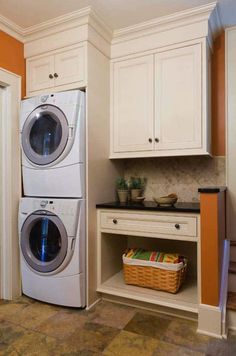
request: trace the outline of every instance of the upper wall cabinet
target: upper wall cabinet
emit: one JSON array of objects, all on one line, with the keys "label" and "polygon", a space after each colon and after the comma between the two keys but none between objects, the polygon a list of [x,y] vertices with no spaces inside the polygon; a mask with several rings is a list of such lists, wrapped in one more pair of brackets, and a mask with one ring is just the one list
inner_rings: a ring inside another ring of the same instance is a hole
[{"label": "upper wall cabinet", "polygon": [[112,131],[114,142],[114,152],[128,152],[147,151],[153,148],[153,101],[154,97],[153,92],[153,56],[151,55],[134,59],[121,61],[115,64],[113,73],[114,77],[113,90],[113,123]]},{"label": "upper wall cabinet", "polygon": [[70,47],[66,49],[54,51],[49,55],[37,56],[27,60],[27,95],[30,96],[50,90],[63,90],[76,88],[85,86],[85,46],[81,45],[76,47]]},{"label": "upper wall cabinet", "polygon": [[201,97],[202,93],[201,62],[201,44],[180,48],[161,53],[155,54],[155,127],[156,151],[163,150],[169,152],[177,150],[201,149],[203,144],[202,139],[202,126],[201,122],[202,116],[202,102]]},{"label": "upper wall cabinet", "polygon": [[207,52],[202,43],[197,43],[178,47],[136,58],[116,61],[112,62],[112,74],[111,127],[111,151],[110,158],[146,157],[165,156],[209,154],[208,147],[208,139],[207,110],[205,97],[207,89],[207,79],[206,60]]}]

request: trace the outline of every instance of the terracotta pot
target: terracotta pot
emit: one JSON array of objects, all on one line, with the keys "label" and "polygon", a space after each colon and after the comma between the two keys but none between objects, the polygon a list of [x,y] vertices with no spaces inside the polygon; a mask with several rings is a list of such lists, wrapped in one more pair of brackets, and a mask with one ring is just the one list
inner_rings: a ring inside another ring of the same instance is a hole
[{"label": "terracotta pot", "polygon": [[137,197],[141,196],[142,192],[142,189],[131,189],[131,199],[132,201],[136,201],[137,199]]},{"label": "terracotta pot", "polygon": [[126,203],[128,198],[128,190],[117,190],[117,192],[120,203]]}]

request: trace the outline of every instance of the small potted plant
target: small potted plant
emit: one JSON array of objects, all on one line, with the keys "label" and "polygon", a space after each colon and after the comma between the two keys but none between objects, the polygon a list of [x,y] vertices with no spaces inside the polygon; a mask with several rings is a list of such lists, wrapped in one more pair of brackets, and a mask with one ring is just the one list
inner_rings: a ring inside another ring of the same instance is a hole
[{"label": "small potted plant", "polygon": [[116,187],[118,196],[120,203],[126,203],[128,198],[128,186],[127,182],[124,178],[120,177],[116,179]]},{"label": "small potted plant", "polygon": [[136,177],[130,177],[129,184],[129,185],[131,192],[131,200],[133,201],[137,201],[137,198],[141,196],[142,196],[142,194],[146,184],[146,178]]}]

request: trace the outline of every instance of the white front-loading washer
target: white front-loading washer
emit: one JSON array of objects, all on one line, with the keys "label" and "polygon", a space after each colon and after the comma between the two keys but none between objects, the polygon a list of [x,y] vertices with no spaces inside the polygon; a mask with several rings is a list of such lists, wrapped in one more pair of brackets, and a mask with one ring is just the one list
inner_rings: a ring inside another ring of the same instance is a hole
[{"label": "white front-loading washer", "polygon": [[26,197],[21,199],[19,209],[19,232],[22,287],[23,293],[28,296],[44,302],[66,306],[77,307],[85,307],[85,295],[86,291],[85,282],[85,201],[81,199],[36,198],[30,198]]},{"label": "white front-loading washer", "polygon": [[21,101],[20,128],[22,155],[22,165],[24,196],[63,197],[84,198],[85,154],[85,93],[79,90],[72,90],[70,91],[41,95]]}]

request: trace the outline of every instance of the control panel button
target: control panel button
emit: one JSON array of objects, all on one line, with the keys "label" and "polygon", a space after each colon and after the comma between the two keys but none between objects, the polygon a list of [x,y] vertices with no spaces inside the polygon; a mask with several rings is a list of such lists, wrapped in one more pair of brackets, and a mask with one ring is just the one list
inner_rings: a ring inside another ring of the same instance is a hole
[{"label": "control panel button", "polygon": [[47,206],[48,202],[47,200],[43,200],[40,202],[40,206],[43,208],[45,208]]},{"label": "control panel button", "polygon": [[41,97],[41,102],[44,103],[46,102],[49,96],[50,95],[44,95],[42,96]]}]

